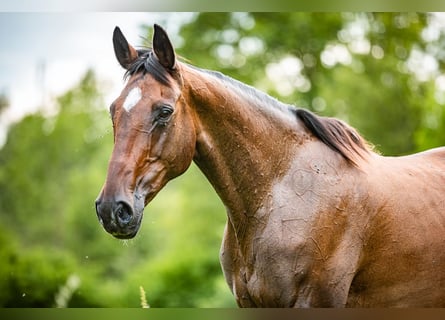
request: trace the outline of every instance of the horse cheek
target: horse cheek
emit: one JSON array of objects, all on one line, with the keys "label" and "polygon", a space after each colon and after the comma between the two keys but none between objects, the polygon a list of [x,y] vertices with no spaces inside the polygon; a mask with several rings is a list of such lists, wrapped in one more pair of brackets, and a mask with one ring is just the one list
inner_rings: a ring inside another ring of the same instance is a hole
[{"label": "horse cheek", "polygon": [[184,173],[189,167],[192,161],[195,152],[196,136],[195,132],[189,127],[184,126],[180,126],[175,132],[173,139],[169,142],[168,149],[169,147],[170,158],[172,159],[171,164],[172,166],[170,175],[172,179]]}]

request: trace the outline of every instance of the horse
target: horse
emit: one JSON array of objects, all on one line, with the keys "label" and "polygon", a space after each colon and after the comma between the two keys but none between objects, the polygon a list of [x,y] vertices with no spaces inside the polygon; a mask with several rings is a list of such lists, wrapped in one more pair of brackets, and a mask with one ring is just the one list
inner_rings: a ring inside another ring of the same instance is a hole
[{"label": "horse", "polygon": [[320,116],[308,110],[284,104],[263,92],[218,72],[198,68],[178,58],[167,33],[162,27],[155,25],[151,48],[134,49],[117,26],[113,33],[114,52],[119,63],[124,69],[127,81],[121,94],[110,106],[114,137],[114,144],[105,182],[96,201],[96,210],[99,221],[107,232],[119,239],[133,238],[138,232],[145,207],[168,182],[184,173],[193,160],[209,181],[227,209],[227,220],[220,252],[220,261],[225,279],[240,307],[445,307],[445,148],[438,148],[407,156],[389,157],[381,155],[353,128],[341,120]]}]

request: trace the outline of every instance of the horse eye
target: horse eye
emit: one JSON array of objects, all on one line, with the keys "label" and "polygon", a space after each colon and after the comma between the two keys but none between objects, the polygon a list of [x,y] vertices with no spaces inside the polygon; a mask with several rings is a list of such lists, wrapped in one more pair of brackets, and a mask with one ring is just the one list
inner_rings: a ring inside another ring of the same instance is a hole
[{"label": "horse eye", "polygon": [[174,111],[172,107],[167,105],[165,105],[160,107],[156,116],[156,120],[163,122],[167,121],[169,119],[173,112]]},{"label": "horse eye", "polygon": [[171,108],[162,108],[159,115],[162,119],[163,118],[170,116],[172,112]]}]

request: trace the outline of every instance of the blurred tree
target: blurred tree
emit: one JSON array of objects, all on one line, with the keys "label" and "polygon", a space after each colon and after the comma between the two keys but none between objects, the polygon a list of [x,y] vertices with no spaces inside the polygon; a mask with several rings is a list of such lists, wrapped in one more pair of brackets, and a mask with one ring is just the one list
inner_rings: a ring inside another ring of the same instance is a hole
[{"label": "blurred tree", "polygon": [[[70,207],[66,205],[66,201],[72,194],[70,183],[70,174],[77,176],[78,170],[82,170],[94,159],[95,153],[99,146],[99,141],[91,138],[94,134],[94,129],[100,127],[97,116],[99,94],[94,86],[94,74],[90,71],[82,81],[79,87],[66,93],[59,101],[60,110],[57,116],[53,118],[45,118],[41,115],[29,115],[10,129],[7,142],[0,154],[1,171],[0,176],[0,217],[8,222],[15,222],[8,224],[18,232],[22,232],[24,242],[33,243],[37,238],[49,244],[58,246],[64,244],[68,235],[65,228],[69,214]],[[106,119],[106,115],[102,112],[102,116]]]},{"label": "blurred tree", "polygon": [[[19,306],[52,306],[58,286],[63,284],[68,274],[68,268],[72,273],[75,267],[72,262],[67,262],[67,270],[59,267],[65,263],[58,252],[66,252],[61,255],[69,255],[71,259],[75,259],[74,249],[86,246],[72,234],[85,234],[88,228],[79,228],[69,223],[72,218],[70,210],[79,214],[87,213],[89,217],[94,216],[91,209],[87,212],[84,208],[91,208],[91,199],[84,194],[95,190],[88,186],[89,179],[84,177],[81,184],[71,185],[71,181],[94,159],[95,150],[100,144],[89,137],[97,126],[98,109],[102,106],[98,100],[100,96],[95,85],[94,74],[89,71],[78,87],[68,92],[59,99],[58,105],[60,109],[58,115],[52,118],[46,118],[39,114],[27,116],[20,122],[11,127],[6,144],[0,152],[0,221],[2,226],[8,226],[9,233],[19,239],[19,248],[27,248],[13,251],[10,259],[13,272],[1,280],[12,285],[7,291],[8,297],[0,301],[0,305]],[[82,205],[77,208],[70,198],[84,199]],[[26,291],[27,299],[21,297]]]},{"label": "blurred tree", "polygon": [[0,268],[0,305],[3,307],[50,307],[54,305],[54,297],[59,289],[75,268],[73,259],[68,251],[56,250],[49,253],[47,248],[43,246],[28,248],[22,247],[14,241],[13,234],[3,226],[0,231],[0,257],[1,261]]}]

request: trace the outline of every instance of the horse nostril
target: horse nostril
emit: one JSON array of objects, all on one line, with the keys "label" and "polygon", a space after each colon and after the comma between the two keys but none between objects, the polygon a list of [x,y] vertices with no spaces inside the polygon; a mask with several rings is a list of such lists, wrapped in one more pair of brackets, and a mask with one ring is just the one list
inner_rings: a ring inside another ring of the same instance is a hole
[{"label": "horse nostril", "polygon": [[99,215],[100,208],[101,202],[98,198],[95,202],[96,213]]},{"label": "horse nostril", "polygon": [[124,227],[129,224],[132,219],[133,215],[133,211],[132,209],[127,203],[123,202],[118,202],[118,203],[114,211],[117,222],[121,227]]},{"label": "horse nostril", "polygon": [[98,218],[101,225],[103,225],[103,221],[101,216],[100,213],[101,200],[99,199],[98,198],[95,202],[96,213]]}]

